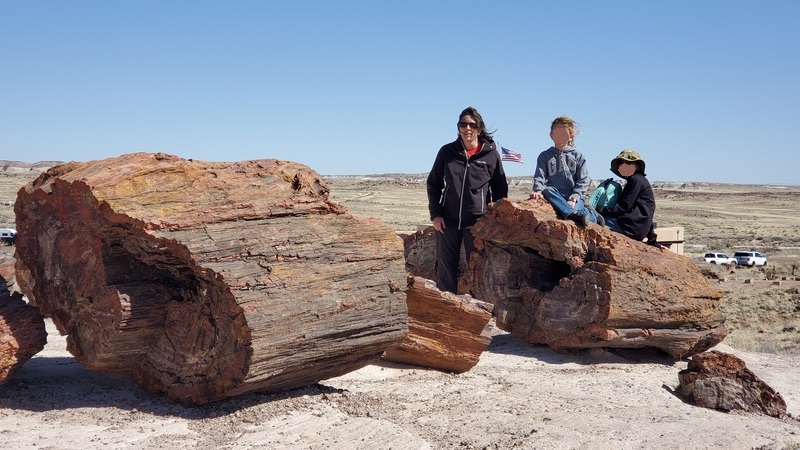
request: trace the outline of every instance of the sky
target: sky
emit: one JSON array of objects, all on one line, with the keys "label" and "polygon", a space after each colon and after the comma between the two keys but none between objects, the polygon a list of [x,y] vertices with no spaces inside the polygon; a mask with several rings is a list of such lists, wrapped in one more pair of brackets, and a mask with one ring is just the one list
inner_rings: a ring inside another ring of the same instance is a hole
[{"label": "sky", "polygon": [[537,154],[551,146],[549,124],[556,116],[569,115],[581,126],[575,147],[585,155],[592,179],[608,179],[610,160],[626,147],[642,153],[650,181],[691,181],[800,185],[800,2],[796,1],[535,1],[304,1],[0,0],[0,159],[25,162],[97,160],[135,152],[161,152],[205,161],[235,161],[268,158],[297,161],[326,176],[429,172],[439,147],[456,139],[458,114],[468,105],[478,109],[500,145],[522,154],[524,163],[504,163],[508,176],[533,176]]}]

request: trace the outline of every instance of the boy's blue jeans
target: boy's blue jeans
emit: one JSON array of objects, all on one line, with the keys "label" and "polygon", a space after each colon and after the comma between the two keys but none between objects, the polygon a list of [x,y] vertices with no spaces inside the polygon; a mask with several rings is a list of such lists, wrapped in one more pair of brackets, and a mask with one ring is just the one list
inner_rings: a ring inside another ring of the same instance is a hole
[{"label": "boy's blue jeans", "polygon": [[588,214],[591,222],[597,223],[597,218],[593,210],[585,207],[585,200],[582,196],[577,203],[576,201],[575,207],[571,207],[567,201],[555,187],[546,187],[542,192],[542,194],[547,201],[553,206],[560,218],[565,219],[574,213],[582,214],[584,213]]}]

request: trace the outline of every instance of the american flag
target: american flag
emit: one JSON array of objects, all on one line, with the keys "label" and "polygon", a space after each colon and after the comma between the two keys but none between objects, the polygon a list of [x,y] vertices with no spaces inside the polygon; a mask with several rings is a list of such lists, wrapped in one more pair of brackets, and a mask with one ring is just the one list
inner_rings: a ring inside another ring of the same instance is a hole
[{"label": "american flag", "polygon": [[501,159],[504,161],[508,161],[520,163],[523,163],[522,155],[521,154],[508,149],[501,146]]}]

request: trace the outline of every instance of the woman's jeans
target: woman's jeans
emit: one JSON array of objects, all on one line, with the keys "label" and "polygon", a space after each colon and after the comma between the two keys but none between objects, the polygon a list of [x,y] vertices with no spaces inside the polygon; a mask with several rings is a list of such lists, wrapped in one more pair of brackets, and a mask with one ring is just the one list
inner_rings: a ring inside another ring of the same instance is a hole
[{"label": "woman's jeans", "polygon": [[542,194],[555,209],[560,218],[565,219],[574,213],[581,214],[588,214],[591,222],[598,223],[596,213],[590,208],[586,208],[585,204],[585,200],[582,196],[576,203],[574,207],[571,207],[567,201],[555,187],[546,187],[542,192]]}]

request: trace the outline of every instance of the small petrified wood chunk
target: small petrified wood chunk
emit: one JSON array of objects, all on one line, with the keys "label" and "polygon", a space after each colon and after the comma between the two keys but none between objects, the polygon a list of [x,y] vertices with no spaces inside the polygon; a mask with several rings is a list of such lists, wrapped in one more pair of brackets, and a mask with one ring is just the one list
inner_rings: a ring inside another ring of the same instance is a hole
[{"label": "small petrified wood chunk", "polygon": [[678,391],[688,402],[698,406],[725,411],[738,410],[759,413],[775,417],[786,416],[787,406],[781,395],[761,380],[747,368],[745,362],[734,355],[716,351],[695,354],[689,362],[687,369],[680,371],[678,376],[680,385]]},{"label": "small petrified wood chunk", "polygon": [[458,295],[438,290],[433,281],[417,277],[409,277],[409,284],[406,292],[409,312],[409,335],[399,346],[388,349],[384,356],[386,360],[456,373],[468,371],[478,363],[481,354],[491,342],[490,323],[492,316],[492,305],[475,299],[467,295]]}]

